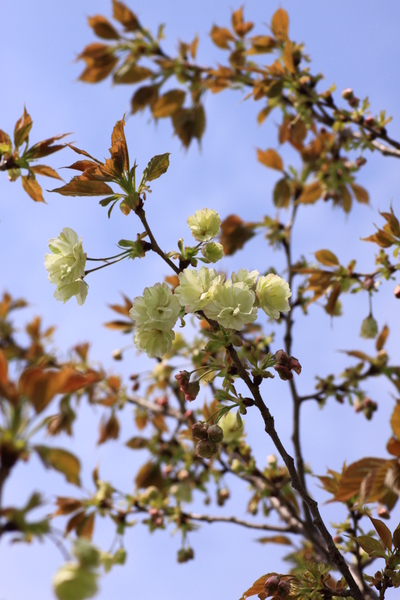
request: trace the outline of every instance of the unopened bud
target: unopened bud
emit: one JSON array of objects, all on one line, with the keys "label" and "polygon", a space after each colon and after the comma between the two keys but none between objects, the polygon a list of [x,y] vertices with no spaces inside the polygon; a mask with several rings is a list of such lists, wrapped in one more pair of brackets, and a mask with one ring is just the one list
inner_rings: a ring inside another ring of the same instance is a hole
[{"label": "unopened bud", "polygon": [[373,277],[368,276],[366,277],[365,278],[363,284],[363,288],[368,291],[369,291],[373,290],[375,286],[375,282]]},{"label": "unopened bud", "polygon": [[185,400],[190,401],[191,401],[195,400],[200,390],[200,384],[198,380],[189,383],[184,391],[185,395]]},{"label": "unopened bud", "polygon": [[381,518],[388,519],[390,518],[390,514],[387,508],[383,506],[381,506],[377,511],[378,516]]},{"label": "unopened bud", "polygon": [[351,88],[347,88],[343,90],[341,95],[344,100],[349,100],[354,97],[353,96],[354,94],[352,89]]},{"label": "unopened bud", "polygon": [[112,353],[112,358],[115,360],[122,360],[123,358],[123,354],[121,350],[122,349],[115,349]]},{"label": "unopened bud", "polygon": [[208,438],[208,426],[204,423],[200,422],[197,422],[192,426],[191,430],[191,434],[193,438],[200,440],[204,440]]},{"label": "unopened bud", "polygon": [[264,591],[266,595],[267,593],[267,597],[271,596],[277,593],[280,582],[281,581],[279,576],[275,575],[268,577],[264,585]]},{"label": "unopened bud", "polygon": [[397,285],[394,290],[394,296],[399,299],[400,299],[400,285]]},{"label": "unopened bud", "polygon": [[359,98],[353,96],[352,98],[348,100],[349,105],[353,108],[357,108],[358,107],[360,102]]},{"label": "unopened bud", "polygon": [[211,425],[208,429],[208,438],[212,441],[218,443],[222,442],[223,440],[223,432],[222,428],[218,425],[214,424],[216,425]]},{"label": "unopened bud", "polygon": [[294,371],[297,375],[300,375],[302,368],[297,358],[296,358],[292,356],[289,359],[289,365],[288,363],[289,369],[290,369]]},{"label": "unopened bud", "polygon": [[290,592],[290,582],[286,580],[281,580],[278,586],[278,590],[275,596],[277,598],[285,599],[289,596]]},{"label": "unopened bud", "polygon": [[287,366],[280,364],[274,366],[274,368],[278,373],[279,377],[283,380],[288,381],[292,379],[293,375],[289,368]]},{"label": "unopened bud", "polygon": [[362,157],[358,157],[355,162],[358,167],[360,167],[366,164],[367,160],[366,158]]},{"label": "unopened bud", "polygon": [[196,456],[209,459],[215,457],[218,453],[219,449],[217,444],[211,440],[207,439],[206,440],[202,440],[197,443],[195,448]]},{"label": "unopened bud", "polygon": [[375,125],[375,120],[373,116],[366,116],[364,120],[364,124],[370,127],[374,127]]}]

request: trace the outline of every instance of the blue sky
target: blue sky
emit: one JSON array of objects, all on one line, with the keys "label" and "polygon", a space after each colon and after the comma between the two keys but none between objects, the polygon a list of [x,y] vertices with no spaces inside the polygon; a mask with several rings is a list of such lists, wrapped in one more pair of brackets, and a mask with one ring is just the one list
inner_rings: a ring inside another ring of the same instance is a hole
[{"label": "blue sky", "polygon": [[[78,341],[92,341],[91,359],[101,361],[110,372],[129,373],[149,368],[149,362],[131,351],[122,363],[112,362],[111,351],[127,341],[101,325],[113,316],[106,304],[118,302],[120,291],[134,298],[165,275],[165,267],[155,258],[120,264],[90,277],[89,297],[83,307],[56,302],[43,263],[48,241],[68,225],[78,232],[90,257],[112,255],[119,238],[132,238],[140,228],[116,210],[110,222],[95,198],[68,198],[45,193],[46,205],[35,205],[22,190],[20,182],[9,183],[4,173],[0,180],[0,289],[28,298],[31,304],[25,315],[43,314],[45,325],[58,324],[54,342],[64,352]],[[108,80],[94,87],[77,81],[82,66],[73,60],[86,44],[94,40],[85,18],[95,14],[111,15],[111,2],[104,0],[14,0],[12,6],[0,3],[3,48],[0,72],[2,87],[0,128],[10,133],[25,104],[34,121],[31,143],[72,130],[71,141],[99,158],[106,156],[113,126],[129,108],[131,87],[112,87]],[[185,219],[196,210],[205,206],[217,209],[223,218],[233,212],[250,221],[266,214],[274,215],[271,194],[277,175],[256,162],[255,148],[277,147],[276,133],[277,117],[272,117],[260,128],[255,121],[259,107],[237,92],[206,96],[207,127],[200,151],[194,146],[186,153],[172,134],[169,122],[150,123],[146,112],[127,119],[126,134],[132,161],[135,157],[141,170],[153,155],[171,151],[169,172],[155,183],[147,205],[148,215],[162,247],[173,249],[179,237],[190,238]],[[275,10],[282,5],[290,15],[290,38],[305,42],[314,72],[323,71],[327,88],[334,81],[338,91],[350,86],[360,98],[369,96],[373,113],[385,108],[395,119],[388,127],[392,138],[400,139],[399,99],[400,95],[398,29],[400,6],[393,0],[382,2],[322,2],[318,0],[267,2],[249,0],[245,5],[245,17],[257,23],[256,33],[263,33]],[[168,600],[238,597],[262,573],[279,569],[279,550],[254,544],[255,533],[223,526],[205,526],[191,538],[197,560],[179,566],[174,557],[180,541],[158,531],[150,537],[144,527],[137,526],[127,535],[128,564],[104,578],[99,600],[162,597]],[[372,222],[381,223],[378,210],[387,210],[392,200],[395,212],[399,196],[398,163],[373,155],[358,182],[370,191],[371,207],[357,205],[348,218],[325,203],[302,211],[295,237],[295,252],[310,258],[315,250],[328,247],[345,263],[355,256],[361,269],[372,268],[374,247],[359,240],[373,232]],[[328,466],[339,470],[345,458],[350,462],[365,455],[384,456],[393,399],[380,384],[371,387],[370,396],[380,401],[380,408],[372,422],[366,422],[349,407],[329,404],[323,412],[311,404],[304,410],[304,453],[318,474]],[[344,301],[345,318],[334,322],[318,307],[312,306],[309,320],[298,319],[294,352],[304,367],[299,390],[309,391],[316,373],[339,372],[345,361],[339,349],[358,348],[373,353],[373,342],[358,339],[359,325],[368,312],[367,297],[351,296]],[[172,53],[179,39],[190,42],[199,33],[198,62],[209,65],[225,60],[224,53],[213,46],[208,36],[212,24],[228,25],[232,9],[239,8],[230,1],[139,0],[130,6],[153,32],[162,22],[166,24],[165,48]],[[17,546],[1,545],[1,600],[49,600],[53,596],[48,582],[62,559],[54,545]],[[84,475],[88,483],[92,468],[99,462],[102,474],[130,490],[138,458],[121,445],[133,433],[128,423],[122,441],[95,448],[99,414],[85,407],[72,444],[86,460]],[[75,492],[33,461],[19,469],[6,492],[6,502],[23,501],[31,489],[55,490],[65,494]],[[259,239],[247,245],[245,251],[220,265],[228,271],[240,267],[263,270],[273,264],[281,264],[279,257]],[[285,440],[290,444],[290,408],[285,386],[276,382],[271,387],[271,408]],[[381,328],[390,314],[399,334],[398,303],[392,296],[393,283],[387,283],[373,310]],[[274,451],[256,417],[248,418],[256,449],[261,458]],[[48,161],[55,169],[72,163],[77,155],[65,150]],[[237,497],[226,509],[243,516],[245,500]],[[97,541],[107,547],[112,539],[112,530],[105,527]],[[395,328],[387,343],[394,358],[398,347]],[[322,507],[328,519],[337,519],[340,512]],[[41,179],[44,188],[53,189],[53,181]]]}]

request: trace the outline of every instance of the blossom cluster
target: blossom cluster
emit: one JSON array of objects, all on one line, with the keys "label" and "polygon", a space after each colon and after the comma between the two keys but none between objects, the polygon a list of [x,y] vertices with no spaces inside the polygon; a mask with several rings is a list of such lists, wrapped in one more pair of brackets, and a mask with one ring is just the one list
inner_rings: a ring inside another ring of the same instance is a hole
[{"label": "blossom cluster", "polygon": [[179,275],[179,284],[173,294],[165,283],[146,288],[142,296],[136,297],[129,315],[136,323],[135,344],[150,356],[162,357],[171,349],[174,336],[173,328],[180,313],[194,313],[202,311],[207,318],[218,323],[222,328],[238,331],[245,325],[256,320],[259,307],[271,318],[278,319],[281,313],[290,311],[289,299],[291,293],[288,283],[282,278],[275,274],[260,276],[258,272],[241,269],[236,273],[232,273],[231,279],[227,280],[213,268],[202,267],[198,270],[186,268]]},{"label": "blossom cluster", "polygon": [[82,305],[86,298],[88,290],[88,285],[83,279],[85,273],[86,255],[83,250],[82,243],[75,231],[70,228],[64,228],[58,237],[49,240],[49,247],[52,253],[45,255],[45,264],[50,282],[57,286],[54,296],[56,299],[65,302],[73,296],[76,296],[78,304]]}]

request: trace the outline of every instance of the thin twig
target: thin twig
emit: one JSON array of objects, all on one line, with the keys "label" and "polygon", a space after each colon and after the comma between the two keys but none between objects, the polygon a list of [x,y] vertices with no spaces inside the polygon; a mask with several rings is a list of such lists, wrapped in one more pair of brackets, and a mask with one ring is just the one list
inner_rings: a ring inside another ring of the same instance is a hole
[{"label": "thin twig", "polygon": [[192,513],[188,512],[184,512],[183,515],[185,517],[192,520],[203,521],[210,523],[216,522],[229,523],[233,523],[248,528],[260,530],[267,531],[282,533],[298,533],[291,527],[283,527],[270,525],[259,523],[254,523],[238,518],[234,516],[214,516],[203,514]]}]

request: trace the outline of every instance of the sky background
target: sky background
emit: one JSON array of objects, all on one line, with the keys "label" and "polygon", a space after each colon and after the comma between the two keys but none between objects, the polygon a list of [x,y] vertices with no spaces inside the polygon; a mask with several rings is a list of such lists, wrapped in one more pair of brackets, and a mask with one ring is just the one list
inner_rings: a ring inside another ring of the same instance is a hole
[{"label": "sky background", "polygon": [[[56,302],[43,265],[48,239],[57,236],[66,225],[83,237],[84,250],[92,257],[116,254],[116,242],[122,238],[135,238],[139,225],[116,210],[110,221],[96,198],[70,198],[44,192],[47,205],[35,204],[22,190],[21,182],[9,183],[4,172],[0,178],[0,290],[29,299],[30,307],[17,318],[21,325],[33,315],[42,315],[46,326],[57,324],[54,344],[65,354],[76,342],[92,341],[91,360],[102,362],[109,373],[129,374],[151,368],[151,362],[130,350],[121,364],[111,360],[112,350],[126,344],[127,339],[101,326],[114,316],[106,304],[119,302],[121,292],[133,298],[166,275],[159,258],[147,255],[145,260],[124,262],[89,277],[89,297],[82,308],[73,299],[66,304]],[[85,45],[95,40],[85,18],[97,14],[112,16],[109,0],[16,0],[0,4],[2,39],[0,128],[11,134],[25,104],[33,120],[31,144],[59,133],[73,132],[69,139],[100,159],[107,156],[112,128],[129,108],[132,86],[111,86],[109,79],[94,86],[76,81],[84,65],[73,60]],[[256,162],[256,148],[277,148],[278,115],[270,117],[261,128],[255,123],[260,104],[244,102],[240,91],[206,96],[207,126],[200,151],[194,144],[186,153],[173,136],[169,120],[151,123],[147,112],[128,117],[126,135],[132,163],[136,157],[140,173],[153,155],[171,151],[169,172],[153,184],[147,207],[148,219],[162,248],[174,249],[179,236],[191,243],[185,219],[197,209],[208,207],[218,210],[222,218],[234,212],[249,221],[276,214],[272,205],[272,189],[279,175]],[[266,25],[280,5],[290,13],[290,39],[305,43],[314,72],[324,72],[326,85],[337,84],[336,99],[344,87],[352,87],[358,97],[370,96],[372,114],[384,109],[395,118],[388,128],[392,138],[400,139],[399,29],[400,5],[393,0],[379,2],[261,1],[249,0],[245,5],[245,18],[255,22],[254,34],[267,33]],[[223,525],[204,526],[190,538],[196,554],[195,561],[178,566],[175,556],[181,540],[163,531],[150,535],[140,524],[127,534],[128,564],[117,568],[102,580],[99,600],[137,598],[175,600],[208,598],[237,599],[261,574],[286,568],[279,562],[280,548],[255,545],[256,532]],[[373,155],[357,181],[370,191],[371,206],[357,205],[348,217],[325,202],[300,211],[294,241],[294,255],[311,256],[317,249],[330,248],[344,264],[356,257],[359,270],[372,270],[375,247],[359,240],[374,232],[373,223],[383,224],[377,210],[388,210],[391,200],[396,213],[399,197],[398,162]],[[345,458],[348,463],[367,455],[387,457],[385,446],[390,435],[389,418],[395,400],[380,381],[368,387],[369,395],[380,403],[378,412],[370,423],[348,406],[330,402],[323,412],[311,404],[304,407],[303,453],[316,473],[323,474],[328,466],[339,471]],[[374,353],[374,342],[358,338],[361,321],[368,313],[367,294],[344,298],[344,318],[333,322],[319,306],[311,306],[309,319],[297,318],[293,352],[304,366],[299,385],[300,394],[312,391],[315,374],[338,373],[347,361],[338,350],[355,348]],[[211,43],[208,34],[213,24],[229,26],[231,11],[239,7],[230,1],[139,0],[129,5],[143,25],[156,32],[159,23],[166,23],[164,49],[173,54],[179,39],[189,42],[199,34],[198,63],[211,66],[225,60],[225,54]],[[11,546],[4,540],[0,547],[0,600],[51,600],[50,580],[63,558],[52,543]],[[83,458],[83,479],[89,487],[92,468],[99,463],[101,476],[127,491],[131,489],[135,468],[145,457],[123,447],[124,441],[133,435],[132,417],[128,410],[121,439],[96,448],[98,409],[84,407],[73,440],[56,440],[57,445],[67,444]],[[66,495],[76,493],[57,473],[46,472],[33,460],[18,469],[5,492],[5,503],[23,503],[33,488]],[[263,271],[273,264],[280,268],[282,261],[258,236],[241,253],[220,263],[227,272],[241,267]],[[393,328],[387,344],[388,353],[397,360],[400,304],[393,296],[394,282],[388,282],[373,304],[380,330],[390,315]],[[271,383],[268,402],[290,452],[290,405],[286,385],[279,380]],[[249,440],[261,461],[274,450],[256,415],[247,418]],[[77,160],[72,151],[66,150],[43,161],[57,169]],[[245,518],[246,493],[229,502],[225,511]],[[112,542],[113,531],[103,522],[94,540],[106,549]],[[341,519],[339,508],[321,506],[328,521]],[[55,180],[39,178],[44,190],[59,186]],[[394,510],[393,525],[400,520],[399,509]],[[209,514],[218,514],[217,506],[210,505]]]}]

